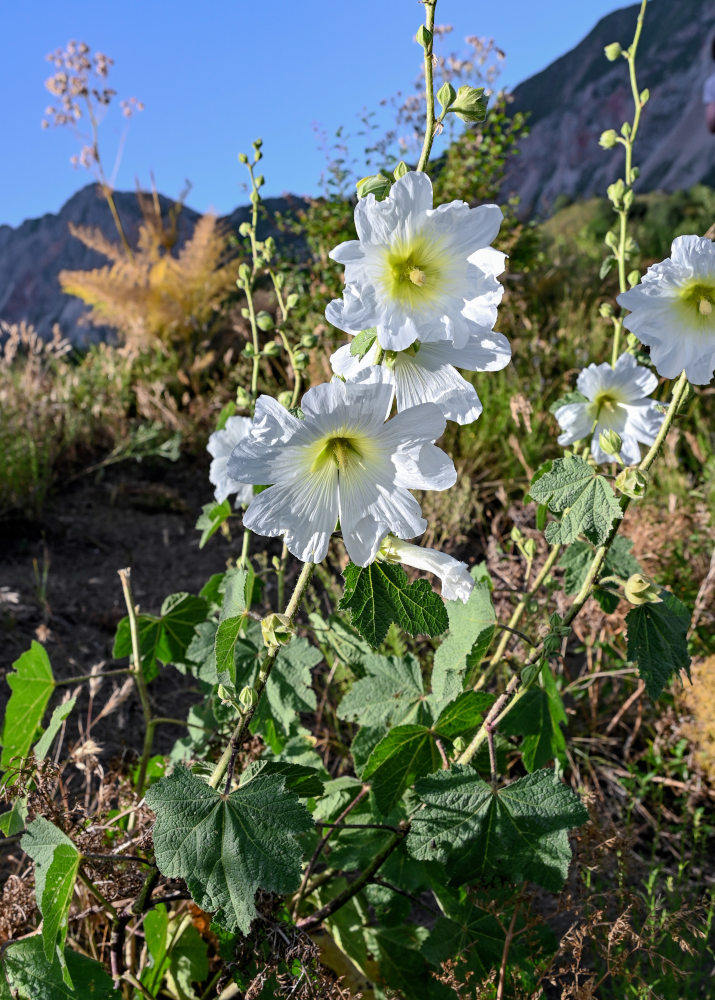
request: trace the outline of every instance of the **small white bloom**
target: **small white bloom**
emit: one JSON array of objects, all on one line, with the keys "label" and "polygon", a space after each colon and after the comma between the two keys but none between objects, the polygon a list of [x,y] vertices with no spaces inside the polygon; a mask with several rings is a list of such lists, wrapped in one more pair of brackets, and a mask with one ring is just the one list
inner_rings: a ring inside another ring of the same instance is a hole
[{"label": "small white bloom", "polygon": [[248,504],[253,497],[253,485],[231,479],[227,469],[228,459],[233,449],[247,434],[251,424],[250,417],[233,416],[227,419],[224,429],[210,434],[207,449],[212,457],[209,473],[210,482],[216,487],[214,493],[216,501],[220,503],[232,494],[236,494],[236,506]]},{"label": "small white bloom", "polygon": [[489,245],[496,236],[503,216],[498,205],[486,205],[471,209],[465,202],[455,201],[432,209],[432,183],[425,173],[408,172],[394,184],[388,197],[379,203],[372,193],[359,200],[354,213],[358,240],[343,242],[330,253],[331,258],[345,265],[346,285],[342,299],[333,300],[326,309],[326,318],[336,327],[353,334],[375,326],[379,344],[386,350],[401,351],[415,342],[451,341],[456,347],[465,348],[474,329],[485,331],[492,329],[503,290],[496,277],[503,272],[505,255]]},{"label": "small white bloom", "polygon": [[671,248],[671,257],[648,268],[640,284],[618,296],[618,304],[632,311],[623,324],[649,347],[652,362],[658,373],[668,378],[675,378],[684,370],[689,381],[694,384],[705,384],[711,382],[715,368],[715,243],[703,237],[686,235],[675,238]]},{"label": "small white bloom", "polygon": [[605,453],[599,444],[599,435],[606,430],[615,431],[623,441],[620,456],[626,466],[638,464],[641,456],[639,442],[649,445],[653,443],[665,415],[658,410],[658,403],[646,397],[658,384],[657,376],[644,367],[638,365],[632,355],[626,353],[619,357],[614,368],[608,363],[598,365],[592,364],[582,371],[577,380],[577,388],[587,398],[587,402],[568,403],[558,408],[554,414],[564,432],[558,438],[558,444],[567,445],[591,436],[591,453],[598,463],[613,461],[613,456]]},{"label": "small white bloom", "polygon": [[429,403],[414,407],[386,420],[392,400],[392,388],[372,372],[361,381],[345,382],[338,380],[310,388],[300,404],[306,419],[299,421],[270,397],[260,396],[250,433],[235,447],[227,468],[231,477],[256,484],[273,484],[254,498],[244,516],[244,526],[258,533],[272,537],[283,535],[289,551],[305,562],[321,562],[338,521],[351,561],[363,567],[374,559],[381,541],[389,531],[402,538],[416,537],[427,528],[419,505],[408,489],[445,489],[454,484],[457,475],[451,459],[433,443],[444,432],[445,420],[437,407]]},{"label": "small white bloom", "polygon": [[424,548],[398,539],[390,535],[383,543],[380,552],[380,558],[393,562],[400,562],[436,575],[440,578],[442,586],[442,596],[448,600],[459,600],[466,603],[474,586],[474,581],[469,572],[466,564],[455,559],[447,554],[431,548]]},{"label": "small white bloom", "polygon": [[[394,385],[398,412],[426,401],[435,403],[447,419],[463,425],[477,420],[483,409],[474,387],[460,375],[456,368],[474,371],[495,371],[504,368],[511,358],[510,344],[503,335],[490,330],[471,333],[465,347],[459,348],[448,342],[416,343],[402,352],[386,352],[382,360],[384,379]],[[350,354],[350,344],[343,346],[330,357],[333,371],[349,380],[374,365],[378,347],[376,342],[362,359]]]}]

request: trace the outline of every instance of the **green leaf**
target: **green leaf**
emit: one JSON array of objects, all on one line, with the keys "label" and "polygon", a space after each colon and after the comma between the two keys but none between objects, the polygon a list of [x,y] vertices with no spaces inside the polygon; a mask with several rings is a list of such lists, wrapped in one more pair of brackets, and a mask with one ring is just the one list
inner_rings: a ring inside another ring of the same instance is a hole
[{"label": "green leaf", "polygon": [[345,570],[345,591],[340,603],[341,609],[350,609],[352,624],[375,649],[384,639],[390,624],[394,622],[411,635],[424,634],[431,636],[439,635],[448,628],[448,618],[444,604],[440,597],[433,592],[427,581],[422,579],[410,584],[402,566],[377,560],[366,567],[359,567],[352,563],[348,564]]},{"label": "green leaf", "polygon": [[64,722],[69,716],[76,702],[76,697],[70,697],[67,701],[55,707],[46,730],[34,746],[33,750],[36,760],[42,760],[46,757],[55,738],[59,732]]},{"label": "green leaf", "polygon": [[433,965],[438,966],[452,958],[467,965],[468,969],[480,977],[485,977],[493,968],[498,968],[503,954],[505,933],[494,916],[468,901],[462,905],[449,908],[449,915],[438,918],[421,950],[425,958]]},{"label": "green leaf", "polygon": [[171,776],[150,787],[146,793],[146,801],[157,817],[154,832],[155,858],[160,871],[169,878],[183,878],[198,906],[215,913],[217,921],[230,928],[238,927],[246,935],[256,914],[253,897],[259,888],[268,892],[287,893],[297,888],[300,881],[302,855],[296,836],[313,828],[311,817],[296,795],[286,789],[282,775],[258,776],[226,797],[179,765]]},{"label": "green leaf", "polygon": [[568,835],[569,830],[587,821],[588,813],[576,795],[548,770],[537,771],[498,789],[492,788],[470,768],[455,765],[449,770],[416,781],[416,792],[426,806],[415,813],[407,840],[408,850],[418,859],[444,862],[452,884],[479,882],[494,878],[515,882],[530,880],[555,893],[563,887],[571,857]]},{"label": "green leaf", "polygon": [[482,691],[468,691],[463,693],[443,709],[434,726],[435,733],[452,741],[458,737],[470,734],[481,725],[483,715],[491,706],[495,700],[495,696]]},{"label": "green leaf", "polygon": [[47,652],[39,642],[33,640],[30,649],[21,655],[13,664],[13,673],[8,674],[7,682],[13,692],[6,706],[1,739],[3,750],[0,759],[0,767],[6,769],[13,757],[26,757],[42,719],[55,684]]},{"label": "green leaf", "polygon": [[245,768],[241,775],[241,787],[258,777],[262,775],[282,775],[285,780],[285,787],[300,797],[308,798],[321,796],[325,788],[319,771],[314,767],[277,760],[260,759],[252,762]]},{"label": "green leaf", "polygon": [[[371,935],[371,952],[377,950],[379,958],[379,982],[392,988],[405,1000],[456,1000],[456,994],[452,989],[432,976],[432,971],[418,948],[421,943],[409,924],[399,928],[381,928],[373,931]],[[413,941],[416,947],[410,947],[412,935],[418,939]]]},{"label": "green leaf", "polygon": [[661,590],[661,603],[649,603],[633,608],[626,617],[627,635],[627,654],[629,659],[637,663],[640,675],[645,682],[646,690],[652,700],[656,701],[673,675],[683,671],[690,677],[689,665],[691,661],[687,645],[687,634],[691,617],[688,608],[667,590]]},{"label": "green leaf", "polygon": [[231,515],[231,508],[229,500],[226,499],[220,503],[211,503],[203,506],[201,514],[196,523],[196,528],[202,532],[199,544],[200,549],[204,547],[207,542],[212,536],[225,522]]},{"label": "green leaf", "polygon": [[308,616],[312,630],[316,633],[320,643],[328,646],[344,664],[351,665],[358,663],[367,655],[372,655],[371,648],[361,637],[357,631],[351,628],[342,617],[332,613],[326,621],[321,615],[312,611]]},{"label": "green leaf", "polygon": [[186,650],[185,657],[189,671],[201,681],[212,686],[217,685],[219,681],[217,670],[215,647],[218,624],[213,621],[203,621],[196,625],[194,635]]},{"label": "green leaf", "polygon": [[[581,588],[594,555],[594,550],[588,543],[577,541],[567,547],[560,556],[559,563],[564,569],[564,592],[569,595],[575,595]],[[625,579],[638,572],[642,572],[641,566],[631,553],[633,542],[618,534],[614,539],[605,558],[601,576],[613,575]]]},{"label": "green leaf", "polygon": [[372,790],[378,807],[383,815],[387,815],[395,806],[406,789],[411,786],[417,777],[434,772],[441,767],[441,758],[430,729],[419,725],[403,725],[394,727],[377,745],[370,755],[362,776],[364,781],[371,779]]},{"label": "green leaf", "polygon": [[[559,723],[567,721],[559,693],[554,684],[551,697],[547,691],[536,685],[529,689],[499,725],[501,733],[506,736],[512,735],[523,737],[522,752],[524,765],[529,772],[542,768],[552,759],[564,760],[565,741]],[[546,664],[542,669],[554,680],[549,668]]]},{"label": "green leaf", "polygon": [[375,342],[377,335],[375,326],[364,330],[357,334],[352,340],[350,344],[350,355],[362,359],[369,351]]},{"label": "green leaf", "polygon": [[[202,598],[181,592],[166,597],[159,616],[141,614],[137,618],[137,625],[143,674],[147,682],[153,680],[159,673],[159,662],[167,664],[184,662],[187,649],[193,637],[196,625],[205,620],[208,613],[208,603]],[[118,624],[112,656],[119,659],[133,655],[129,619],[125,616]]]},{"label": "green leaf", "polygon": [[71,950],[66,952],[66,960],[72,982],[70,986],[63,981],[62,967],[57,957],[51,965],[46,960],[39,935],[12,943],[6,949],[3,956],[3,969],[11,988],[17,992],[17,1000],[91,1000],[117,1000],[122,995],[114,990],[112,981],[101,964]]},{"label": "green leaf", "polygon": [[[273,722],[277,730],[286,737],[294,732],[301,713],[308,713],[316,710],[317,702],[312,686],[311,670],[322,661],[322,653],[304,638],[292,638],[290,643],[282,647],[271,672],[262,698],[251,723],[251,732],[262,732],[269,721]],[[273,749],[279,753],[283,742],[279,740],[281,746]],[[250,683],[242,679],[241,683]]]},{"label": "green leaf", "polygon": [[449,619],[449,632],[435,652],[431,683],[433,698],[439,707],[455,698],[462,690],[466,671],[478,663],[484,655],[493,636],[496,620],[488,581],[481,580],[476,582],[467,602],[455,601],[446,602]]},{"label": "green leaf", "polygon": [[622,517],[621,507],[608,481],[583,460],[574,456],[554,460],[549,470],[530,486],[530,495],[535,501],[547,503],[552,512],[563,512],[562,520],[548,524],[545,534],[546,540],[551,544],[569,544],[583,534],[596,545],[604,544],[614,522]]},{"label": "green leaf", "polygon": [[68,913],[81,855],[71,840],[58,828],[42,817],[37,817],[30,825],[21,840],[21,847],[35,863],[35,886],[36,900],[43,917],[42,935],[45,955],[48,962],[52,962],[58,948],[62,954],[67,931]]},{"label": "green leaf", "polygon": [[411,655],[401,658],[370,653],[361,662],[367,676],[355,682],[340,703],[337,714],[342,720],[358,722],[364,727],[377,727],[412,722],[431,724],[432,716],[427,705],[419,662]]},{"label": "green leaf", "polygon": [[11,809],[0,816],[0,832],[6,837],[11,837],[18,833],[24,829],[28,813],[27,796],[14,799]]},{"label": "green leaf", "polygon": [[181,1000],[198,1000],[192,986],[193,981],[201,984],[208,974],[207,942],[203,940],[194,926],[188,923],[177,940],[175,936],[182,919],[181,914],[169,919],[165,905],[161,904],[147,912],[144,921],[145,942],[152,959],[151,966],[143,970],[141,980],[152,995],[156,996],[165,978],[171,994]]}]

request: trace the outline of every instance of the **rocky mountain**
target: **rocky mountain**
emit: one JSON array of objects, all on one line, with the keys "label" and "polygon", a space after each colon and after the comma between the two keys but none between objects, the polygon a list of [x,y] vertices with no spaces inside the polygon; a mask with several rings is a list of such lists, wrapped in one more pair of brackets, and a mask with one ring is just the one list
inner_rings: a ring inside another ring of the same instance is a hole
[{"label": "rocky mountain", "polygon": [[[515,89],[513,109],[529,113],[530,134],[521,144],[521,155],[513,160],[506,177],[506,190],[520,194],[523,216],[548,215],[560,194],[573,198],[604,194],[607,185],[622,173],[623,157],[620,149],[602,150],[597,143],[602,132],[632,119],[633,107],[628,67],[623,57],[609,63],[604,56],[604,46],[618,41],[625,49],[632,40],[640,4],[634,4],[605,16],[579,45]],[[703,82],[715,69],[710,49],[715,31],[715,0],[649,0],[637,54],[636,67],[639,90],[648,88],[651,96],[643,111],[634,160],[640,169],[637,191],[676,190],[701,182],[715,186],[715,137],[705,129],[702,98]]]},{"label": "rocky mountain", "polygon": [[[15,228],[5,225],[0,226],[0,319],[13,323],[28,321],[45,337],[49,337],[54,324],[59,324],[63,334],[78,345],[102,339],[108,331],[81,322],[87,308],[80,299],[64,294],[59,286],[58,275],[61,270],[89,269],[104,266],[107,262],[103,256],[87,247],[69,232],[69,225],[97,227],[112,240],[116,240],[116,233],[109,209],[97,185],[91,183],[69,199],[58,214],[47,214],[40,218],[28,220]],[[120,217],[130,242],[134,242],[142,217],[136,194],[116,191],[115,200]],[[267,221],[260,235],[281,238],[273,219],[276,213],[287,213],[303,203],[299,199],[275,198],[265,200]],[[178,216],[177,246],[181,245],[192,232],[199,214],[185,205]],[[238,208],[223,221],[236,234],[240,223],[250,218],[250,205]],[[175,202],[160,195],[162,213],[165,218]]]}]

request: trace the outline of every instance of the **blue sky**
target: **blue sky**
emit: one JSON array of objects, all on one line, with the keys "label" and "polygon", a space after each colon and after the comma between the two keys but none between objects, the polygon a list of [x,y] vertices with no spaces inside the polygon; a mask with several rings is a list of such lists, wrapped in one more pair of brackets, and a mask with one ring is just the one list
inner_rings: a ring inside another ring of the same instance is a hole
[{"label": "blue sky", "polygon": [[[423,5],[413,0],[206,0],[200,5],[194,0],[64,0],[8,2],[0,10],[0,29],[6,42],[0,67],[3,147],[0,223],[14,224],[59,209],[69,196],[92,179],[87,172],[69,165],[77,144],[65,129],[41,130],[40,123],[50,98],[43,85],[52,70],[44,55],[75,37],[116,60],[109,81],[121,97],[138,96],[147,108],[130,123],[116,180],[118,189],[133,189],[135,177],[148,186],[152,170],[161,193],[176,197],[189,179],[193,186],[186,202],[200,212],[211,208],[223,215],[247,200],[236,155],[260,135],[264,141],[265,195],[318,193],[325,157],[317,148],[314,122],[331,134],[340,124],[354,130],[361,108],[377,108],[381,99],[409,86],[419,70],[421,51],[412,38],[423,19]],[[455,26],[444,50],[463,50],[466,35],[492,36],[508,57],[499,82],[513,87],[577,44],[602,16],[626,4],[610,0],[518,0],[438,0],[436,21]],[[102,124],[100,139],[107,165],[111,168],[125,123],[115,107]]]}]

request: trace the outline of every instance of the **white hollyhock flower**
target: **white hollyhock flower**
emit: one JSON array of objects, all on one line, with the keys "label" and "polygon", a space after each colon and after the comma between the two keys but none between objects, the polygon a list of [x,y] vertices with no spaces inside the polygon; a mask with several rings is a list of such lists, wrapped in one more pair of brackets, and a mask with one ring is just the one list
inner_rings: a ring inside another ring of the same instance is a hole
[{"label": "white hollyhock flower", "polygon": [[448,600],[460,600],[465,604],[474,586],[474,581],[469,572],[466,564],[455,559],[447,554],[431,548],[424,548],[398,539],[391,535],[383,542],[378,556],[391,562],[398,562],[434,574],[440,578],[442,586],[442,596]]},{"label": "white hollyhock flower", "polygon": [[209,480],[215,488],[214,494],[216,501],[220,503],[232,494],[236,493],[236,506],[248,504],[253,497],[253,486],[231,478],[227,470],[228,459],[233,449],[247,434],[252,422],[249,417],[233,416],[228,418],[223,429],[212,433],[209,438],[207,449],[212,457],[209,473]]},{"label": "white hollyhock flower", "polygon": [[[460,375],[456,368],[474,371],[494,371],[503,369],[511,358],[510,342],[501,334],[493,331],[486,333],[480,332],[471,333],[465,347],[459,348],[448,342],[416,343],[404,351],[386,353],[381,360],[383,379],[394,385],[398,412],[427,401],[435,403],[447,419],[462,424],[471,423],[479,417],[483,409],[475,388]],[[362,359],[350,353],[351,345],[347,344],[332,355],[330,360],[334,372],[350,380],[374,365],[379,346],[376,341]]]},{"label": "white hollyhock flower", "polygon": [[564,404],[555,411],[555,416],[564,432],[558,438],[558,444],[567,445],[591,436],[591,453],[598,463],[613,461],[613,456],[605,453],[599,445],[599,434],[609,430],[615,431],[623,440],[620,455],[625,465],[635,465],[641,460],[639,442],[651,446],[665,415],[658,411],[658,403],[646,397],[658,384],[657,376],[644,367],[638,365],[632,355],[626,353],[619,357],[614,368],[608,363],[598,365],[592,364],[582,371],[577,380],[577,388],[588,401]]},{"label": "white hollyhock flower", "polygon": [[715,368],[715,243],[703,237],[686,235],[675,238],[671,248],[671,257],[648,268],[640,284],[618,296],[618,304],[632,311],[623,324],[649,347],[651,359],[658,373],[668,378],[675,378],[684,370],[689,381],[694,384],[705,384],[711,382]]},{"label": "white hollyhock flower", "polygon": [[388,197],[379,203],[371,193],[359,200],[354,213],[358,240],[343,242],[330,253],[331,258],[345,265],[346,285],[342,299],[333,300],[325,310],[328,321],[350,334],[375,326],[379,343],[385,350],[400,351],[419,341],[451,341],[457,348],[465,348],[474,330],[488,331],[493,327],[503,290],[496,277],[503,272],[505,255],[489,245],[496,236],[503,216],[498,205],[486,205],[471,209],[465,202],[455,201],[432,209],[432,184],[426,173],[408,172],[394,184]]},{"label": "white hollyhock flower", "polygon": [[250,433],[235,448],[228,462],[229,475],[247,482],[272,485],[254,498],[244,516],[244,525],[255,532],[272,537],[283,535],[288,549],[304,562],[320,562],[327,553],[329,540],[339,520],[345,546],[352,561],[362,567],[374,559],[382,539],[389,531],[403,539],[420,535],[426,527],[419,505],[408,489],[445,489],[454,484],[457,475],[451,459],[433,443],[444,431],[446,421],[436,406],[429,404],[413,407],[386,421],[392,399],[392,387],[370,374],[368,379],[352,382],[336,381],[311,388],[300,403],[306,419],[297,419],[270,397],[260,396]]}]

